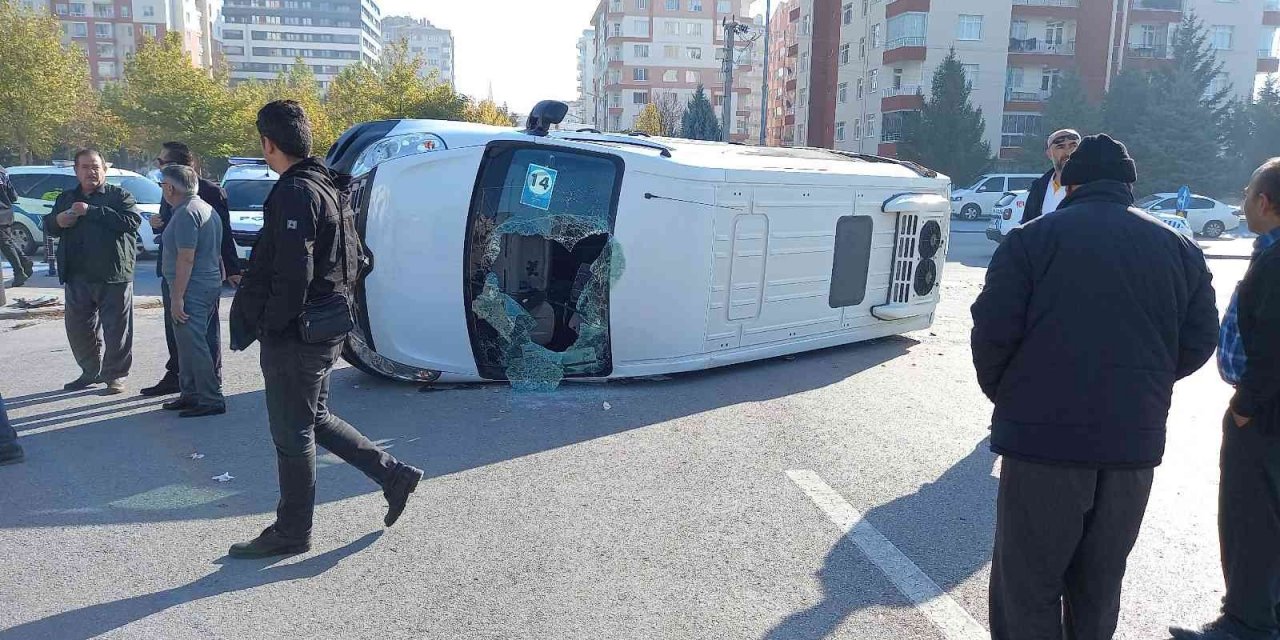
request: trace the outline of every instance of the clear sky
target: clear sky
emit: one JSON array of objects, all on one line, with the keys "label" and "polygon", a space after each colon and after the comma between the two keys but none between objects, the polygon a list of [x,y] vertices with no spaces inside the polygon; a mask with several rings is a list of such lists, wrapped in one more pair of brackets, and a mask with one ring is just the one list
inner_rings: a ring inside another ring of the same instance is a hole
[{"label": "clear sky", "polygon": [[[486,97],[491,82],[495,100],[508,103],[513,112],[526,113],[540,99],[572,100],[577,98],[576,67],[576,43],[583,30],[590,27],[590,19],[599,0],[377,0],[384,16],[407,15],[430,20],[435,26],[452,30],[455,40],[455,74],[458,91],[479,99]],[[764,0],[756,0],[755,12],[763,14]]]}]

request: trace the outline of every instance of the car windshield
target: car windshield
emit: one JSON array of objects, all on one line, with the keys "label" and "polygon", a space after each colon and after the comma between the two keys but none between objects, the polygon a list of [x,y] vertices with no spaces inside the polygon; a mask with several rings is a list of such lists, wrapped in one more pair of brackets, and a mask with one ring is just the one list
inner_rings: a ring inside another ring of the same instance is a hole
[{"label": "car windshield", "polygon": [[107,183],[121,187],[133,195],[138,204],[155,205],[160,204],[162,199],[162,190],[158,184],[146,178],[139,176],[107,176]]},{"label": "car windshield", "polygon": [[1155,204],[1164,198],[1161,196],[1156,195],[1152,195],[1142,199],[1136,203],[1136,206],[1140,208],[1147,208]]},{"label": "car windshield", "polygon": [[262,211],[264,202],[275,184],[275,181],[263,180],[230,180],[223,185],[228,197],[228,206],[231,211]]}]

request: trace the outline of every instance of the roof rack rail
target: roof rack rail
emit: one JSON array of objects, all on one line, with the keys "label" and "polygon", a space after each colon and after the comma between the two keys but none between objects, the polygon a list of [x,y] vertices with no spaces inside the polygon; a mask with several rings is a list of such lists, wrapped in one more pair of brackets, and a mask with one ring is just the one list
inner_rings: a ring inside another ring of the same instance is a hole
[{"label": "roof rack rail", "polygon": [[672,157],[672,148],[659,143],[640,139],[629,135],[625,136],[619,135],[583,133],[568,133],[558,132],[553,136],[558,139],[580,142],[602,142],[629,145],[658,150],[661,156],[668,158]]},{"label": "roof rack rail", "polygon": [[261,165],[267,165],[265,158],[241,157],[228,157],[227,159],[230,166]]},{"label": "roof rack rail", "polygon": [[832,149],[825,150],[840,155],[861,160],[867,162],[897,164],[913,171],[922,177],[935,178],[939,175],[938,172],[913,162],[892,158],[870,154],[865,154]]},{"label": "roof rack rail", "polygon": [[590,133],[601,134],[602,132],[595,128],[587,127],[585,128],[580,128],[575,130],[575,132],[580,133]]}]

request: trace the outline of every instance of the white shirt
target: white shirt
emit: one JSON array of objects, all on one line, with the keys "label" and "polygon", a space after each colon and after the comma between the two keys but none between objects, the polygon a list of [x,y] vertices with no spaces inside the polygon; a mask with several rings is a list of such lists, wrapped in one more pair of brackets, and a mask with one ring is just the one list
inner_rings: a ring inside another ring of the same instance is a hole
[{"label": "white shirt", "polygon": [[1067,188],[1057,184],[1057,178],[1053,177],[1047,186],[1042,206],[1041,215],[1046,215],[1055,211],[1061,204],[1066,197],[1067,193]]}]

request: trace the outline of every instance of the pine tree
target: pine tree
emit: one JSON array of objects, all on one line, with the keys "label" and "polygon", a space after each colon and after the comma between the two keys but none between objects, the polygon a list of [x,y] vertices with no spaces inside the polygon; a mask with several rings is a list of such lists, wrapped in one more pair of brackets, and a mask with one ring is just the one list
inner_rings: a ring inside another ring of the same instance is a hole
[{"label": "pine tree", "polygon": [[953,49],[934,74],[930,96],[919,114],[906,118],[902,139],[898,145],[898,156],[903,159],[913,161],[949,175],[955,184],[967,184],[993,166],[995,161],[990,145],[985,140],[985,121],[980,108],[974,108],[970,101],[971,86],[967,80],[961,64]]},{"label": "pine tree", "polygon": [[1033,134],[1029,132],[1025,135],[1018,157],[1013,164],[1019,170],[1041,172],[1050,168],[1046,155],[1046,136],[1061,129],[1073,129],[1086,136],[1101,131],[1101,110],[1090,102],[1078,74],[1068,70],[1062,77],[1044,106],[1040,129]]},{"label": "pine tree", "polygon": [[1157,99],[1149,74],[1133,69],[1126,69],[1112,80],[1110,88],[1104,99],[1102,107],[1102,130],[1115,139],[1131,144],[1136,137],[1139,124],[1149,116],[1150,103]]},{"label": "pine tree", "polygon": [[721,128],[715,114],[712,106],[705,93],[704,87],[700,84],[696,91],[689,101],[682,119],[681,128],[681,137],[690,139],[718,141],[722,139]]},{"label": "pine tree", "polygon": [[1224,145],[1228,170],[1225,179],[1224,189],[1229,193],[1231,189],[1240,187],[1247,183],[1253,171],[1264,162],[1280,153],[1274,142],[1280,139],[1280,87],[1275,80],[1269,80],[1261,89],[1253,101],[1233,101],[1225,121]]}]

